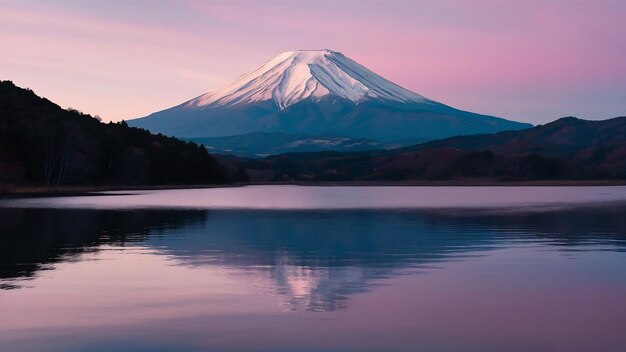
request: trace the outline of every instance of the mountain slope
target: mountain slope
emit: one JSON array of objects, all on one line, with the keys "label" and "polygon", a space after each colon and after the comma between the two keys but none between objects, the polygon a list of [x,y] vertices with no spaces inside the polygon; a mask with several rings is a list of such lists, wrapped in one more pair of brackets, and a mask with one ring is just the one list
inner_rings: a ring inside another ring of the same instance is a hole
[{"label": "mountain slope", "polygon": [[455,137],[394,150],[347,153],[326,152],[316,153],[296,153],[273,156],[260,161],[239,161],[239,166],[246,170],[254,181],[281,180],[319,181],[340,180],[448,180],[473,178],[503,180],[582,179],[626,179],[626,116],[602,121],[587,121],[569,117],[523,131],[510,131],[489,135],[479,135]]},{"label": "mountain slope", "polygon": [[142,118],[129,121],[131,125],[146,128],[152,131],[187,138],[231,136],[256,132],[273,132],[314,135],[328,135],[376,140],[382,142],[414,143],[451,136],[494,132],[527,128],[531,125],[459,110],[429,99],[405,89],[383,78],[340,53],[327,50],[286,52],[269,61],[250,73],[242,76],[229,86],[205,94],[179,105]]},{"label": "mountain slope", "polygon": [[247,157],[255,158],[284,153],[310,151],[325,151],[329,150],[340,151],[359,151],[379,149],[388,149],[393,146],[370,140],[331,136],[314,136],[297,134],[257,132],[247,134],[221,137],[194,138],[188,140],[206,146],[211,153],[230,154]]},{"label": "mountain slope", "polygon": [[65,110],[46,99],[39,97],[29,90],[16,87],[11,81],[0,81],[0,185],[44,185],[93,184],[105,185],[114,184],[196,184],[219,183],[227,181],[225,172],[214,158],[203,147],[168,137],[153,135],[146,131],[128,127],[125,122],[104,124],[92,117],[74,110]]}]

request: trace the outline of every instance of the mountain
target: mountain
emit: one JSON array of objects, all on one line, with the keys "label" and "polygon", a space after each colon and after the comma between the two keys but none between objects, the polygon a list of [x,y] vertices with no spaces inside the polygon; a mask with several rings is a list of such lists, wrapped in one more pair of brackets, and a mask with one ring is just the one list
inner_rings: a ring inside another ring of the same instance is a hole
[{"label": "mountain", "polygon": [[439,148],[443,147],[472,150],[491,150],[496,153],[509,154],[539,154],[553,157],[576,158],[600,149],[611,149],[626,144],[626,117],[620,117],[604,120],[595,121],[579,119],[574,117],[565,117],[544,125],[522,131],[508,131],[490,135],[479,135],[448,138],[405,148],[406,151]]},{"label": "mountain", "polygon": [[173,136],[188,138],[222,137],[262,132],[317,136],[333,136],[373,140],[382,143],[400,143],[404,145],[452,136],[525,129],[531,125],[459,110],[416,94],[387,80],[340,53],[328,50],[301,50],[283,53],[225,87],[205,94],[171,108],[137,119],[129,121],[130,125]]},{"label": "mountain", "polygon": [[464,179],[515,180],[610,179],[626,180],[626,116],[600,121],[589,121],[568,117],[529,129],[518,131],[509,131],[491,134],[454,137],[393,150],[344,153],[330,152],[308,153],[292,153],[268,157],[259,161],[222,158],[225,163],[234,163],[248,174],[252,181],[351,181],[396,180],[455,180]]},{"label": "mountain", "polygon": [[211,153],[228,154],[235,154],[241,156],[252,158],[258,158],[282,153],[314,151],[326,151],[330,150],[339,151],[359,151],[381,149],[390,149],[399,145],[381,143],[373,140],[331,136],[314,136],[298,134],[292,134],[277,132],[253,132],[251,133],[233,136],[217,137],[193,138],[187,139],[193,142],[205,145]]},{"label": "mountain", "polygon": [[204,147],[160,135],[153,135],[144,130],[128,127],[125,122],[104,124],[93,117],[71,109],[65,110],[48,100],[37,96],[31,90],[19,88],[9,81],[0,81],[0,188],[9,188],[13,186],[92,185],[197,184],[220,183],[228,181],[228,177],[215,158],[209,155]]}]

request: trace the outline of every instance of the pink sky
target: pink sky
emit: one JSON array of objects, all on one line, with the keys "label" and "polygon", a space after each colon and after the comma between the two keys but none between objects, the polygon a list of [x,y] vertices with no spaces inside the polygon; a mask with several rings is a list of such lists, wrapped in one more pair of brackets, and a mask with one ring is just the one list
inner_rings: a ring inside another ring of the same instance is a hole
[{"label": "pink sky", "polygon": [[175,105],[226,84],[285,50],[327,48],[341,52],[390,80],[425,96],[462,109],[533,123],[543,123],[567,115],[597,120],[626,114],[626,2],[512,1],[320,1],[146,1],[123,2],[65,0],[49,1],[22,1],[0,0],[0,79],[8,79],[60,104],[103,117],[104,121],[135,118]]}]

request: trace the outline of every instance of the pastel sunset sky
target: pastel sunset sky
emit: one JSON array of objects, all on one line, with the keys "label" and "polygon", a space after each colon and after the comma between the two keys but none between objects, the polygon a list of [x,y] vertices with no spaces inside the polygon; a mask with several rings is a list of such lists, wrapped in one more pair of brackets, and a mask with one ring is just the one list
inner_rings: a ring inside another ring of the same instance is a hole
[{"label": "pastel sunset sky", "polygon": [[136,118],[175,105],[226,84],[286,50],[327,48],[341,52],[388,79],[420,94],[458,108],[538,124],[571,115],[593,120],[626,115],[626,1],[440,1],[297,0],[135,1],[65,0],[36,1],[0,0],[0,79],[8,79],[62,105],[101,116],[104,121]]}]

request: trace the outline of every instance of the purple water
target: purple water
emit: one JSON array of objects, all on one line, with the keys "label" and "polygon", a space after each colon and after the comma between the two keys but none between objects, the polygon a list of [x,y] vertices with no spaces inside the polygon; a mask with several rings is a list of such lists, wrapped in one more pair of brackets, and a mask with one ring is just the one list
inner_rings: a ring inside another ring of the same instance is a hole
[{"label": "purple water", "polygon": [[530,351],[626,351],[626,208],[624,187],[429,188],[425,187],[265,187],[156,191],[128,195],[2,200],[0,208],[0,351]]}]

